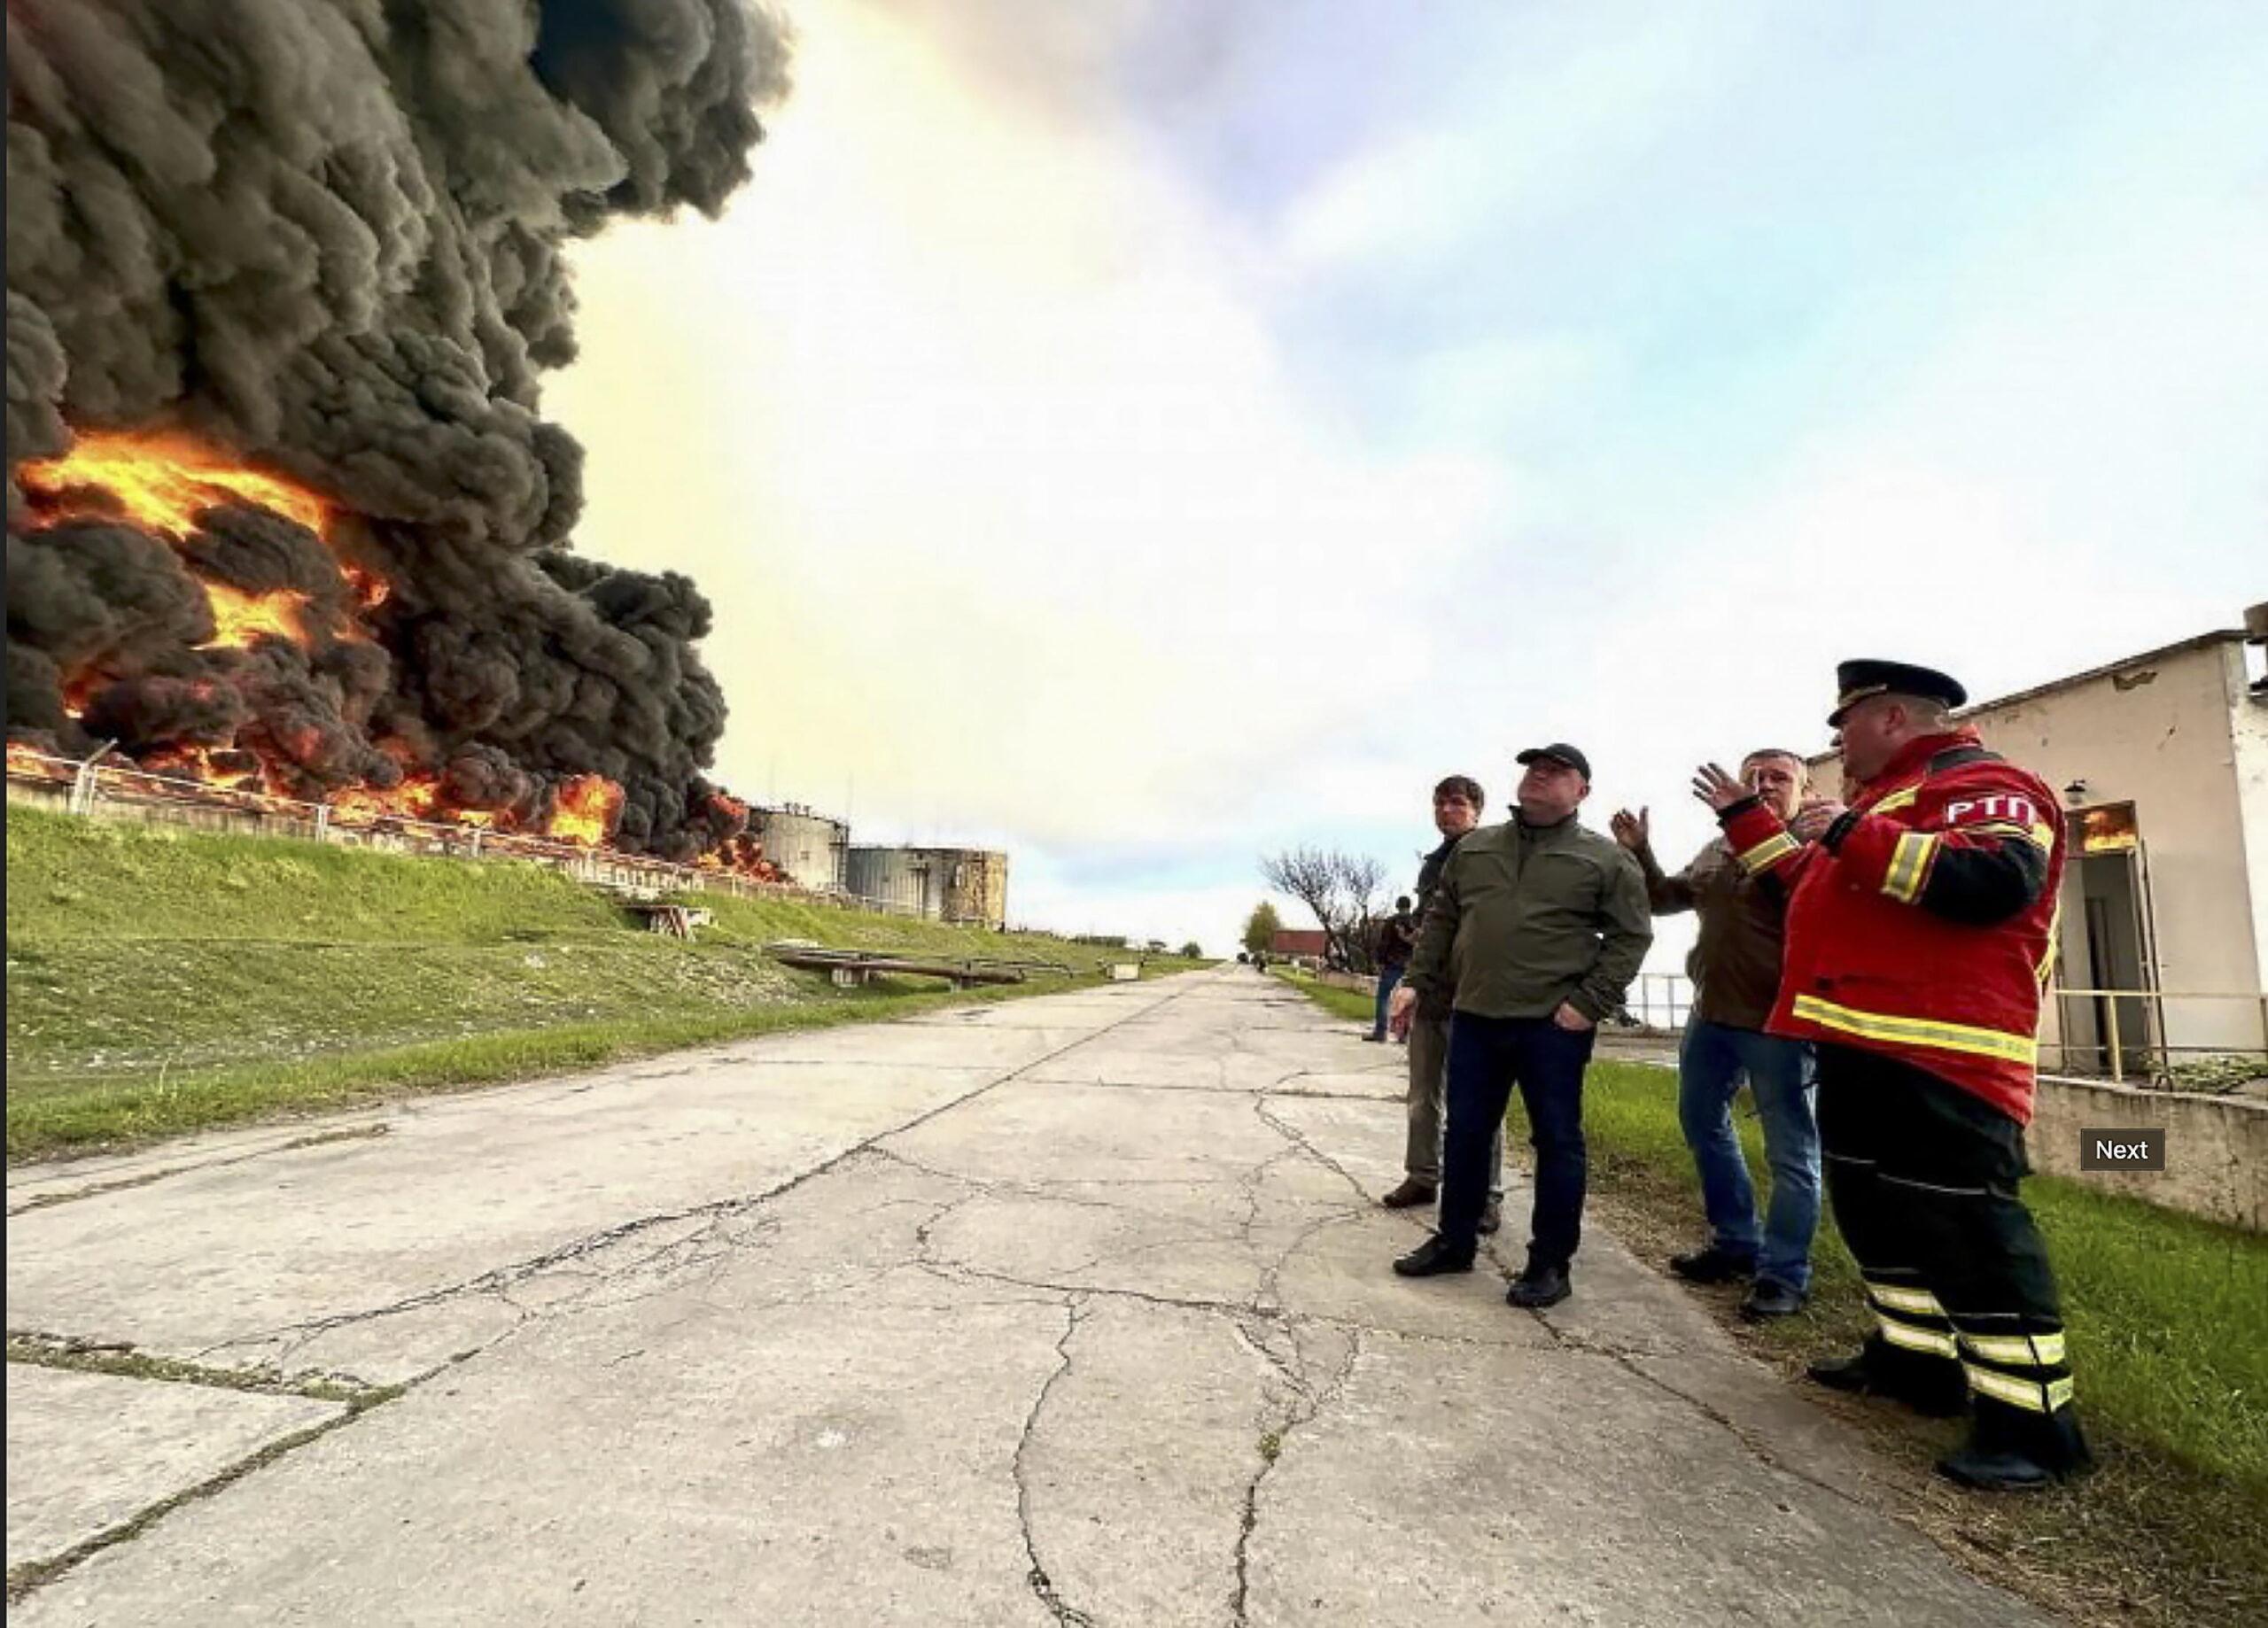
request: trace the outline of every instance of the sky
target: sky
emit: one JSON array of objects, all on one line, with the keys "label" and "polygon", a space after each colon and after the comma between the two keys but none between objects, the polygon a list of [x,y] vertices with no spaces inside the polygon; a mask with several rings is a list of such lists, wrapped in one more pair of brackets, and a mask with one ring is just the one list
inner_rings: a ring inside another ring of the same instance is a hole
[{"label": "sky", "polygon": [[[1233,949],[1268,855],[1302,843],[1377,856],[1404,886],[1431,841],[1430,787],[1464,771],[1506,813],[1521,746],[1571,740],[1594,761],[1588,822],[1647,804],[1666,859],[1682,860],[1713,827],[1685,790],[1692,765],[1767,744],[1821,748],[1837,660],[1880,655],[1943,667],[1985,699],[2237,622],[2268,578],[2268,9],[2256,4],[1362,4],[1301,0],[801,0],[792,88],[725,217],[622,229],[577,248],[582,352],[544,404],[587,448],[586,553],[695,578],[718,611],[705,654],[733,708],[718,776],[742,794],[849,817],[855,838],[1006,849],[1013,922]],[[1649,970],[1674,969],[1690,933],[1666,923]]]}]

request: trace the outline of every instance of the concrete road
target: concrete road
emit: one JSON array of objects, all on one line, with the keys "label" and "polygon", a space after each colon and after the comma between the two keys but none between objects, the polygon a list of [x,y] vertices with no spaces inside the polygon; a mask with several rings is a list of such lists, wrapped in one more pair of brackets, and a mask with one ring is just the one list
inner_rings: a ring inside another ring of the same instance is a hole
[{"label": "concrete road", "polygon": [[1885,1469],[1605,1237],[1587,1242],[1573,1299],[1543,1317],[1507,1309],[1496,1274],[1406,1284],[1387,1266],[1418,1232],[1374,1201],[1400,1175],[1402,1062],[1277,984],[1235,968],[866,1027],[792,1035],[322,1122],[206,1138],[128,1158],[14,1170],[8,1179],[8,1552],[18,1624],[1363,1624],[2038,1623],[2029,1607],[1970,1579],[1886,1511]]}]

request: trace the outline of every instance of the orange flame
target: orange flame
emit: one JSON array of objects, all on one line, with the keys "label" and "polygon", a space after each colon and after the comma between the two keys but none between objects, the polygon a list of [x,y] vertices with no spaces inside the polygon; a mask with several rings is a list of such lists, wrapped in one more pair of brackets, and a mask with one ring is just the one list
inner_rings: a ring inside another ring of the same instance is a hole
[{"label": "orange flame", "polygon": [[346,826],[368,825],[386,818],[424,820],[434,817],[439,803],[440,788],[438,778],[431,775],[413,775],[390,789],[362,786],[342,790],[329,799],[332,818]]},{"label": "orange flame", "polygon": [[288,589],[254,596],[218,583],[204,582],[204,587],[211,605],[217,630],[216,635],[199,648],[248,648],[260,635],[277,637],[303,647],[310,643],[301,615],[308,596]]},{"label": "orange flame", "polygon": [[12,772],[43,779],[67,780],[73,778],[73,769],[52,758],[28,742],[11,740],[6,744],[8,770]]},{"label": "orange flame", "polygon": [[610,836],[625,797],[621,787],[602,776],[591,774],[571,778],[558,787],[555,809],[546,824],[544,834],[555,840],[587,846],[602,846]]},{"label": "orange flame", "polygon": [[277,512],[321,534],[327,527],[331,508],[321,496],[292,482],[229,461],[222,454],[184,436],[85,431],[63,457],[25,463],[19,471],[19,484],[28,492],[54,500],[68,513],[97,513],[100,510],[73,506],[74,492],[97,487],[111,494],[129,516],[142,525],[180,538],[193,530],[201,511],[235,500]]}]

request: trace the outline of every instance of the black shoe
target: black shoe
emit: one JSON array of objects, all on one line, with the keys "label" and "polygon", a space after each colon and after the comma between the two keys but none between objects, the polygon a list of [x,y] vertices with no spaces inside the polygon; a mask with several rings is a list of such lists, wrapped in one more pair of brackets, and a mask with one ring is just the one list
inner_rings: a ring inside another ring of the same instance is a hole
[{"label": "black shoe", "polygon": [[1386,1036],[1376,1034],[1365,1034],[1361,1037],[1365,1043],[1384,1043]]},{"label": "black shoe", "polygon": [[1850,1394],[1883,1396],[1903,1403],[1928,1417],[1956,1417],[1967,1408],[1967,1383],[1956,1361],[1919,1356],[1901,1361],[1890,1347],[1871,1337],[1860,1352],[1852,1356],[1814,1362],[1806,1369],[1810,1378],[1824,1386]]},{"label": "black shoe", "polygon": [[2054,1487],[2059,1478],[2047,1469],[2018,1454],[1983,1454],[1972,1447],[1966,1447],[1938,1461],[1937,1469],[1947,1478],[1974,1490],[2000,1492],[2038,1491]]},{"label": "black shoe", "polygon": [[1751,1322],[1762,1322],[1794,1315],[1804,1308],[1806,1298],[1803,1292],[1776,1280],[1759,1278],[1750,1289],[1739,1309],[1742,1318]]},{"label": "black shoe", "polygon": [[1551,1267],[1539,1268],[1532,1266],[1509,1286],[1505,1298],[1508,1305],[1521,1309],[1541,1310],[1567,1299],[1573,1291],[1566,1268]]},{"label": "black shoe", "polygon": [[2072,1408],[2067,1405],[2048,1416],[2016,1408],[1980,1396],[1969,1441],[1959,1450],[1938,1462],[1938,1472],[1954,1482],[1976,1490],[1999,1492],[2038,1491],[2089,1474],[2095,1465]]},{"label": "black shoe", "polygon": [[1441,1275],[1468,1273],[1473,1269],[1474,1257],[1472,1252],[1456,1253],[1436,1234],[1411,1252],[1394,1260],[1393,1268],[1396,1274],[1407,1277],[1420,1277]]},{"label": "black shoe", "polygon": [[1421,1182],[1413,1177],[1406,1177],[1400,1184],[1382,1197],[1380,1202],[1383,1206],[1391,1209],[1400,1209],[1431,1205],[1436,1200],[1437,1190],[1434,1185]]},{"label": "black shoe", "polygon": [[1500,1230],[1502,1223],[1502,1213],[1501,1202],[1492,1198],[1487,1205],[1478,1223],[1478,1231],[1483,1235],[1494,1235]]},{"label": "black shoe", "polygon": [[1675,1274],[1689,1282],[1706,1284],[1715,1284],[1752,1275],[1755,1267],[1754,1259],[1734,1253],[1712,1242],[1705,1249],[1672,1257],[1669,1265]]}]

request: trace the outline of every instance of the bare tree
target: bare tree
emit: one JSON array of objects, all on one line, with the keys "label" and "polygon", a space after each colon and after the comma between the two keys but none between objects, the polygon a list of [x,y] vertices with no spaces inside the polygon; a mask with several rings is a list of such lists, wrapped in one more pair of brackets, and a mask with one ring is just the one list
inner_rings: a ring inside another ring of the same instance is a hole
[{"label": "bare tree", "polygon": [[1386,867],[1374,857],[1302,847],[1261,858],[1262,875],[1270,887],[1300,901],[1314,915],[1325,936],[1327,959],[1353,972],[1374,971],[1376,939]]}]

